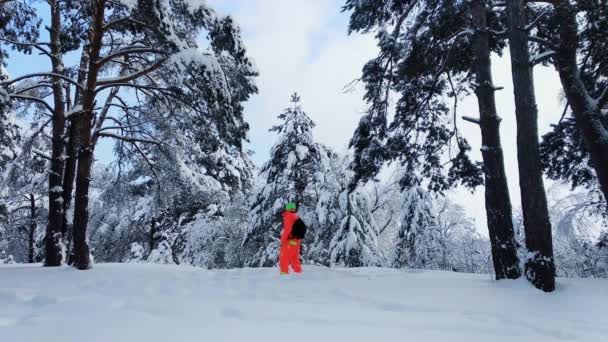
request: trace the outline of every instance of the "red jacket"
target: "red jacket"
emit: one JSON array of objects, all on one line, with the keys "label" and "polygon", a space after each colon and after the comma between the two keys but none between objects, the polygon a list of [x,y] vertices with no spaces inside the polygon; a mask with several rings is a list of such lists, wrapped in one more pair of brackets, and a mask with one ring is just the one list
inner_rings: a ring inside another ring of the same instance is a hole
[{"label": "red jacket", "polygon": [[292,231],[293,225],[298,218],[297,212],[293,211],[286,211],[282,213],[283,217],[283,231],[281,235],[281,241],[284,245],[288,241]]}]

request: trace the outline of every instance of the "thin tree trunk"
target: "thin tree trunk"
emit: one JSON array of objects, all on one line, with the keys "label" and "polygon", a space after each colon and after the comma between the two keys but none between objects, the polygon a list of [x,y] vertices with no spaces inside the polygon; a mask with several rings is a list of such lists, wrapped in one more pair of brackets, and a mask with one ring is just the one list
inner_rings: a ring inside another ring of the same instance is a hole
[{"label": "thin tree trunk", "polygon": [[[54,76],[52,88],[54,104],[52,122],[53,122],[52,137],[52,150],[51,169],[49,175],[49,217],[45,239],[45,266],[60,266],[63,260],[63,251],[61,237],[61,232],[63,224],[63,213],[62,180],[64,168],[64,160],[63,156],[64,148],[65,118],[65,108],[64,89],[60,78]],[[51,26],[50,30],[51,46],[51,59],[53,72],[59,74],[63,74],[63,68],[60,35],[61,37],[61,17],[60,8],[57,1],[49,1],[51,8]]]},{"label": "thin tree trunk", "polygon": [[586,148],[589,153],[592,165],[596,173],[604,199],[608,201],[608,128],[603,124],[601,109],[598,101],[593,100],[580,77],[580,71],[577,64],[577,50],[579,45],[578,36],[578,27],[575,10],[569,1],[560,0],[555,4],[556,14],[556,21],[560,23],[559,30],[560,42],[556,52],[557,68],[563,88],[575,118],[576,125],[583,139]]},{"label": "thin tree trunk", "polygon": [[551,225],[548,212],[546,195],[542,177],[542,168],[539,153],[539,140],[537,122],[537,112],[532,71],[529,61],[528,39],[525,27],[525,4],[523,0],[506,0],[507,7],[508,31],[517,120],[517,143],[519,174],[519,181],[524,221],[524,225],[528,255],[525,265],[527,278],[538,288],[546,292],[554,291],[555,285],[555,271],[551,230]]},{"label": "thin tree trunk", "polygon": [[30,226],[28,240],[28,263],[35,263],[35,234],[37,226],[37,220],[36,207],[35,196],[32,192],[30,195]]},{"label": "thin tree trunk", "polygon": [[[79,126],[82,115],[79,113],[72,113],[73,117],[69,129],[69,135],[67,147],[67,156],[63,181],[63,203],[64,217],[63,221],[62,234],[68,250],[68,263],[72,263],[72,225],[68,217],[71,205],[75,179],[78,149],[80,145],[78,139]],[[87,69],[89,62],[88,52],[89,48],[89,44],[84,44],[81,57],[77,83],[83,85],[85,80]],[[78,105],[82,105],[81,98],[81,90],[76,87],[74,98],[74,108],[78,108]]]},{"label": "thin tree trunk", "polygon": [[74,251],[74,266],[79,269],[83,270],[91,267],[89,247],[87,241],[88,209],[89,200],[88,196],[90,183],[93,150],[91,144],[91,140],[92,136],[91,131],[93,118],[94,116],[93,111],[95,103],[95,92],[99,69],[97,62],[99,59],[102,44],[105,4],[106,0],[96,0],[93,5],[92,16],[93,17],[90,34],[90,49],[89,54],[90,58],[86,83],[82,96],[83,110],[81,123],[79,125],[79,134],[81,147],[78,152],[78,163],[77,167],[73,231]]},{"label": "thin tree trunk", "polygon": [[489,45],[490,35],[487,24],[487,8],[484,0],[475,0],[473,4],[473,11],[472,16],[475,27],[475,35],[473,39],[473,46],[475,55],[474,68],[477,86],[476,92],[480,116],[479,124],[482,136],[482,154],[484,166],[485,184],[485,199],[487,222],[491,244],[492,256],[496,279],[515,279],[521,276],[514,235],[510,197],[508,188],[499,128],[501,119],[497,115],[495,96],[495,88],[492,81],[491,56]]}]

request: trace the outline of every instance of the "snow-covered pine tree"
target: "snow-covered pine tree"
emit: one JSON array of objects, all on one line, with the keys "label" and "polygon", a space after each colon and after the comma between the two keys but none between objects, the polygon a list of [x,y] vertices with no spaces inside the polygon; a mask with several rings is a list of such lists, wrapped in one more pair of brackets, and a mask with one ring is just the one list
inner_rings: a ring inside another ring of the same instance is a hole
[{"label": "snow-covered pine tree", "polygon": [[352,162],[352,156],[348,155],[343,158],[338,173],[341,179],[337,193],[338,197],[339,209],[335,215],[340,217],[339,228],[334,234],[329,246],[330,260],[332,266],[350,267],[373,266],[381,266],[385,264],[385,258],[379,247],[377,237],[379,229],[373,214],[373,204],[365,190],[357,186],[353,179],[353,173],[350,169]]},{"label": "snow-covered pine tree", "polygon": [[255,196],[251,212],[251,227],[245,238],[244,243],[246,254],[246,264],[252,266],[273,266],[278,260],[279,239],[281,230],[281,215],[282,209],[287,202],[295,202],[298,208],[299,214],[311,229],[313,226],[308,218],[313,218],[317,203],[309,192],[316,181],[316,174],[320,170],[322,149],[314,142],[312,132],[315,124],[302,109],[299,95],[295,92],[291,97],[291,106],[278,116],[282,122],[269,130],[278,134],[278,140],[274,145],[270,154],[270,160],[263,165],[259,176],[265,180],[264,185]]},{"label": "snow-covered pine tree", "polygon": [[379,248],[377,238],[378,228],[371,211],[371,207],[369,198],[366,193],[359,189],[352,190],[344,190],[340,196],[340,206],[344,215],[341,220],[340,227],[331,240],[330,246],[331,266],[348,267],[381,266],[385,264],[385,259]]},{"label": "snow-covered pine tree", "polygon": [[13,247],[19,249],[10,251],[17,261],[32,263],[39,259],[38,249],[43,235],[39,228],[46,223],[46,214],[47,209],[43,202],[48,192],[46,181],[50,148],[45,136],[45,124],[41,127],[35,124],[22,134],[23,138],[18,141],[19,151],[18,155],[8,163],[6,170],[1,176],[0,185],[6,192],[0,197],[7,205],[10,217],[9,226],[14,240]]},{"label": "snow-covered pine tree", "polygon": [[420,187],[414,187],[404,191],[403,196],[402,213],[396,243],[396,256],[392,263],[393,267],[401,267],[420,268],[437,269],[439,260],[439,230],[437,216],[433,200],[429,192]]},{"label": "snow-covered pine tree", "polygon": [[348,165],[348,158],[337,154],[325,146],[318,144],[320,151],[321,162],[315,176],[316,181],[311,185],[312,189],[311,194],[316,204],[314,211],[314,215],[309,216],[313,223],[315,229],[310,232],[309,236],[306,240],[305,248],[302,256],[305,261],[314,264],[319,264],[327,266],[331,265],[330,245],[332,239],[339,228],[344,214],[340,206],[340,195],[348,185],[347,169]]}]

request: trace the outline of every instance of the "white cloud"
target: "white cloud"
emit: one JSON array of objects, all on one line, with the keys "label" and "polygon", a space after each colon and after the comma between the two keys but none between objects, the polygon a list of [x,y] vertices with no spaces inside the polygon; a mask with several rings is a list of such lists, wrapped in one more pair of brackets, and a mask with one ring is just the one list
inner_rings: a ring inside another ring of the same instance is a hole
[{"label": "white cloud", "polygon": [[343,87],[359,75],[363,64],[375,53],[375,44],[371,36],[347,35],[347,14],[340,12],[341,1],[317,0],[246,0],[211,0],[210,4],[224,10],[234,16],[241,27],[249,53],[255,60],[260,72],[258,83],[260,91],[247,105],[246,117],[251,126],[250,138],[252,142],[251,148],[256,152],[255,161],[259,164],[265,160],[276,137],[267,130],[275,123],[276,116],[289,105],[290,94],[296,91],[301,95],[304,109],[317,124],[315,135],[318,140],[340,150],[345,148],[363,110],[364,106],[361,93],[343,93]]}]

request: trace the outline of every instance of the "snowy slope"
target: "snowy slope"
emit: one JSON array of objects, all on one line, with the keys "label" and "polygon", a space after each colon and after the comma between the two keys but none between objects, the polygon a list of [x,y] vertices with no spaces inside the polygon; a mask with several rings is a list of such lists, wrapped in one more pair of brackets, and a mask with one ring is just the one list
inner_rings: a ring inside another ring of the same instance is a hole
[{"label": "snowy slope", "polygon": [[608,334],[608,281],[559,279],[557,292],[544,294],[532,288],[524,280],[495,282],[486,276],[439,272],[425,272],[382,269],[330,269],[307,267],[304,275],[280,277],[276,269],[254,269],[211,271],[196,268],[142,264],[100,264],[90,271],[83,272],[67,268],[52,269],[29,266],[0,266],[0,342],[50,341],[78,342],[231,341],[374,341],[452,342],[465,341],[605,341]]}]

